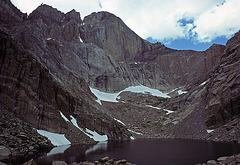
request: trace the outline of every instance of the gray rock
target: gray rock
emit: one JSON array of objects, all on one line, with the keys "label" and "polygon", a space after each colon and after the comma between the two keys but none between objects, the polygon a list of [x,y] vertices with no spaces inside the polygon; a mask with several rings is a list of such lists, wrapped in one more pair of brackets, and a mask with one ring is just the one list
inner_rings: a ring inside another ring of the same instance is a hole
[{"label": "gray rock", "polygon": [[223,156],[225,157],[220,157],[216,160],[219,161],[223,161],[227,159],[229,157]]},{"label": "gray rock", "polygon": [[37,165],[37,163],[32,159],[30,160],[29,161],[24,163],[23,165]]},{"label": "gray rock", "polygon": [[105,158],[101,158],[98,160],[100,163],[104,163],[108,161],[109,159],[109,157],[103,157]]},{"label": "gray rock", "polygon": [[8,165],[5,163],[0,161],[0,165]]},{"label": "gray rock", "polygon": [[52,165],[67,165],[67,163],[63,161],[54,161],[53,160]]},{"label": "gray rock", "polygon": [[30,145],[29,150],[33,150],[34,148],[35,147],[31,146]]},{"label": "gray rock", "polygon": [[6,147],[2,145],[0,145],[0,156],[3,157],[7,157],[11,155],[11,153],[10,149],[9,149]]},{"label": "gray rock", "polygon": [[208,162],[207,160],[207,164],[216,164],[218,162],[214,160],[209,160]]}]

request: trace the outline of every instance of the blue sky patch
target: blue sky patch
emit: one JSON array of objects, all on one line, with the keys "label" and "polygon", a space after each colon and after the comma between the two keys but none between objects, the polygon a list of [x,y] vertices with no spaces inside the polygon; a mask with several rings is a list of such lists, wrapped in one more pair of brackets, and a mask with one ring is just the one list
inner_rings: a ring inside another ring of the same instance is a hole
[{"label": "blue sky patch", "polygon": [[191,50],[200,51],[204,51],[210,47],[211,45],[216,44],[226,45],[226,43],[229,38],[223,37],[218,37],[211,42],[207,43],[198,43],[192,39],[177,39],[170,42],[168,41],[163,41],[155,40],[150,37],[149,37],[145,40],[147,40],[152,43],[160,42],[166,46],[173,49],[182,50]]}]

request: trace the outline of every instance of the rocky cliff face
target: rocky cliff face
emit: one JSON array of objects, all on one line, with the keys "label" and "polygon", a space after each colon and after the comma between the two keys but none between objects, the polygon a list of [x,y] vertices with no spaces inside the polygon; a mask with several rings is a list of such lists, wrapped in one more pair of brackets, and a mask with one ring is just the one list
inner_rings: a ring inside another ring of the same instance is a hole
[{"label": "rocky cliff face", "polygon": [[[34,127],[38,129],[42,129],[58,133],[64,133],[69,140],[74,144],[81,143],[94,143],[91,139],[70,123],[65,121],[60,115],[60,111],[71,121],[70,115],[74,116],[77,120],[80,127],[89,129],[108,136],[109,139],[116,140],[128,139],[130,135],[126,129],[102,111],[102,108],[95,102],[95,98],[91,93],[84,79],[86,77],[81,77],[82,73],[88,73],[81,70],[85,67],[78,69],[81,63],[86,65],[82,60],[84,54],[71,56],[72,51],[65,51],[66,47],[70,47],[73,51],[75,45],[79,46],[76,51],[86,51],[87,47],[79,41],[79,33],[78,31],[81,20],[79,13],[74,11],[64,14],[51,7],[46,5],[42,5],[26,19],[16,19],[15,25],[5,24],[1,25],[0,48],[1,55],[0,72],[1,77],[0,88],[2,111],[8,110]],[[10,7],[9,11],[16,11],[14,6],[9,3]],[[9,10],[5,10],[7,4],[0,7],[4,12]],[[89,52],[96,52],[95,47],[91,47]],[[11,15],[19,15],[16,12]],[[72,64],[71,61],[78,61]]]},{"label": "rocky cliff face", "polygon": [[[207,133],[206,129],[218,128],[232,120],[236,119],[239,114],[239,39],[239,32],[227,43],[226,47],[221,45],[214,45],[204,52],[188,51],[179,51],[170,49],[159,43],[153,44],[140,38],[117,17],[112,14],[105,12],[93,13],[82,20],[79,13],[73,10],[65,14],[47,5],[41,5],[27,17],[12,5],[9,0],[0,1],[0,21],[0,28],[0,94],[1,98],[0,103],[5,111],[6,109],[25,121],[37,128],[65,134],[73,143],[82,142],[93,142],[69,122],[64,121],[60,114],[59,110],[71,121],[70,114],[77,119],[79,126],[93,130],[101,134],[107,134],[109,138],[115,140],[128,139],[130,134],[125,127],[114,120],[114,115],[127,122],[129,121],[128,128],[134,129],[138,127],[146,137],[210,138]],[[119,91],[129,86],[141,84],[164,91],[171,91],[177,89],[188,90],[187,94],[180,96],[173,91],[171,96],[177,96],[170,99],[166,99],[144,96],[138,96],[133,99],[127,99],[120,103],[106,103],[102,107],[95,101],[95,97],[90,91],[89,86],[108,92]],[[147,105],[173,110],[174,113],[169,114],[146,108]],[[133,114],[142,120],[133,121]],[[7,15],[11,16],[12,22],[8,19]]]},{"label": "rocky cliff face", "polygon": [[27,19],[27,14],[23,14],[20,10],[15,7],[13,7],[13,4],[9,1],[11,0],[2,0],[0,3],[1,8],[0,9],[1,16],[0,14],[1,23],[0,24],[11,24],[11,25],[15,23],[16,22],[22,21],[26,19]]},{"label": "rocky cliff face", "polygon": [[106,12],[101,12],[97,13],[94,13],[84,18],[81,32],[81,36],[84,42],[91,43],[95,44],[101,48],[106,49],[113,57],[117,61],[132,61],[138,56],[142,56],[144,49],[147,49],[148,43],[142,39],[126,26],[122,20],[114,15],[110,13]]},{"label": "rocky cliff face", "polygon": [[[35,128],[47,130],[53,132],[66,134],[73,143],[81,142],[88,142],[87,137],[81,131],[76,129],[72,131],[71,126],[61,117],[60,112],[61,112],[71,120],[70,115],[72,115],[77,118],[81,127],[99,131],[99,133],[108,135],[110,139],[123,138],[123,139],[128,137],[124,135],[124,130],[118,127],[112,118],[107,115],[102,113],[100,108],[96,104],[92,96],[87,93],[89,89],[87,88],[84,95],[84,88],[82,91],[77,97],[66,90],[64,86],[63,86],[54,79],[47,69],[43,68],[40,63],[36,61],[30,53],[15,44],[8,35],[1,33],[1,41],[0,39],[1,47],[0,67],[1,79],[1,103],[5,108],[32,124]],[[120,131],[121,135],[120,136],[116,135],[116,131]],[[81,140],[78,139],[74,140],[80,134]],[[74,137],[71,132],[75,132]],[[115,124],[115,128],[111,126]]]},{"label": "rocky cliff face", "polygon": [[240,113],[240,103],[239,101],[240,97],[239,93],[240,91],[239,87],[240,79],[240,63],[239,59],[240,55],[240,31],[236,35],[228,41],[226,45],[226,48],[224,52],[221,56],[221,59],[220,63],[211,74],[208,85],[208,95],[207,93],[208,104],[206,107],[206,117],[207,115],[206,122],[207,126],[211,128],[215,128],[224,124],[232,118]]}]

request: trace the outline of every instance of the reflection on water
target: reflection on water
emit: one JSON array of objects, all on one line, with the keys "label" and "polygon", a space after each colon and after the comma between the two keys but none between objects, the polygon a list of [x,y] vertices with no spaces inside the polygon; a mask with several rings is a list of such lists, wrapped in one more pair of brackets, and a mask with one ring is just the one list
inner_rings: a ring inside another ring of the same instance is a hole
[{"label": "reflection on water", "polygon": [[100,142],[86,150],[85,153],[85,155],[88,155],[92,153],[98,153],[96,152],[100,153],[98,152],[102,153],[107,151],[107,147],[108,143],[107,141],[102,141],[104,142]]},{"label": "reflection on water", "polygon": [[[52,161],[56,160],[60,160],[64,161],[68,163],[84,161],[94,161],[106,156],[108,156],[111,158],[121,159],[125,159],[133,163],[140,165],[144,165],[148,164],[155,165],[161,164],[168,165],[172,164],[177,165],[187,165],[199,163],[204,162],[211,159],[216,159],[221,156],[225,156],[234,154],[240,152],[240,145],[232,143],[220,143],[204,141],[190,140],[151,140],[140,140],[117,142],[101,142],[95,145],[82,145],[72,146],[67,149],[67,146],[60,148],[51,150],[48,154],[40,157],[36,160],[38,164],[51,164]],[[53,154],[58,152],[59,150],[60,154]]]},{"label": "reflection on water", "polygon": [[71,146],[72,145],[65,145],[61,146],[55,147],[48,153],[47,152],[47,156],[58,154],[65,153],[63,152]]}]

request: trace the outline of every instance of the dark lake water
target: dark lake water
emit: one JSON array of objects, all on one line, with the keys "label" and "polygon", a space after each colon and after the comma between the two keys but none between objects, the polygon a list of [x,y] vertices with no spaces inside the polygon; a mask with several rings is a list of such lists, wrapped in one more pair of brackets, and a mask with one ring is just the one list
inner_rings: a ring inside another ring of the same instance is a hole
[{"label": "dark lake water", "polygon": [[[207,160],[216,159],[222,156],[228,156],[232,155],[236,153],[240,153],[240,145],[235,143],[224,143],[194,140],[163,140],[155,139],[149,140],[140,140],[117,142],[102,142],[97,144],[93,146],[84,145],[72,146],[64,146],[55,148],[46,155],[38,158],[36,160],[37,163],[42,165],[51,164],[52,161],[57,160],[62,160],[68,163],[84,161],[95,161],[103,157],[107,156],[110,158],[125,159],[129,162],[134,163],[140,165],[189,165],[206,162]],[[58,152],[62,152],[64,153],[54,154]]]}]

